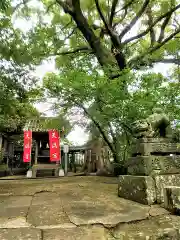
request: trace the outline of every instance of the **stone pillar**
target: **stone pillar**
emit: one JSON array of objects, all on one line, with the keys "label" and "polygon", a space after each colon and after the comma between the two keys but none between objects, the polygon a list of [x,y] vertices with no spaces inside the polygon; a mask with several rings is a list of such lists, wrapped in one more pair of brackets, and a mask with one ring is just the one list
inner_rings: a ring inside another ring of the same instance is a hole
[{"label": "stone pillar", "polygon": [[8,154],[10,157],[14,157],[14,146],[13,142],[9,142],[8,145]]},{"label": "stone pillar", "polygon": [[73,172],[76,172],[76,162],[75,164],[76,160],[76,153],[74,151],[72,154],[72,164]]},{"label": "stone pillar", "polygon": [[4,138],[4,148],[3,146],[4,152],[6,152],[8,151],[8,144],[7,139]]},{"label": "stone pillar", "polygon": [[0,135],[0,163],[3,159],[3,154],[2,147],[3,137],[4,136]]},{"label": "stone pillar", "polygon": [[88,164],[87,169],[88,167],[88,172],[91,172],[92,170],[92,164],[91,166],[92,160],[92,150],[91,149],[87,152],[89,152],[88,157]]},{"label": "stone pillar", "polygon": [[2,147],[3,137],[4,136],[0,135],[0,153],[2,151]]},{"label": "stone pillar", "polygon": [[38,155],[39,145],[39,141],[36,140],[35,151],[35,165],[37,165],[38,161],[37,163]]}]

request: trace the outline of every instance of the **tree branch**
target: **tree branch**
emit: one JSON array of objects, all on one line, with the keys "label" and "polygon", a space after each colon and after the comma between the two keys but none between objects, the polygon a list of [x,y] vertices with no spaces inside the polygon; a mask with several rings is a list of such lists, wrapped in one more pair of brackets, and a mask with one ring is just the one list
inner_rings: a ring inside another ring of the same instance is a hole
[{"label": "tree branch", "polygon": [[126,4],[121,8],[121,9],[116,12],[115,11],[115,15],[119,12],[123,10],[127,11],[127,9],[131,4],[132,6],[132,3],[136,0],[131,0]]},{"label": "tree branch", "polygon": [[73,12],[73,11],[72,7],[68,4],[66,4],[68,3],[61,0],[56,0],[56,1],[63,9],[65,13],[67,13],[72,14]]},{"label": "tree branch", "polygon": [[75,32],[77,29],[77,27],[74,27],[70,33],[69,32],[68,37],[67,35],[64,39],[64,41],[71,37]]},{"label": "tree branch", "polygon": [[98,0],[95,0],[96,7],[99,14],[105,26],[109,33],[111,33],[111,31],[109,25],[108,25],[106,20],[102,12],[100,7],[99,2]]},{"label": "tree branch", "polygon": [[126,44],[132,41],[140,38],[144,36],[149,33],[150,30],[159,22],[164,18],[168,16],[167,15],[171,14],[176,11],[176,10],[180,8],[180,4],[177,5],[177,6],[173,8],[169,11],[157,18],[154,22],[155,23],[150,24],[152,25],[150,26],[143,32],[139,34],[124,41],[123,44]]},{"label": "tree branch", "polygon": [[47,8],[46,14],[47,13],[48,13],[51,7],[55,5],[56,3],[56,1],[55,1],[50,4],[49,5]]},{"label": "tree branch", "polygon": [[68,27],[72,22],[72,17],[71,19],[66,25],[61,28],[61,32],[62,31]]},{"label": "tree branch", "polygon": [[132,5],[132,3],[136,0],[131,0],[121,8],[121,10],[125,10],[126,9],[131,5]]},{"label": "tree branch", "polygon": [[152,62],[157,63],[159,62],[164,63],[168,63],[169,64],[170,63],[178,65],[180,65],[180,57],[179,59],[175,58],[171,58],[173,59],[160,59],[152,60]]},{"label": "tree branch", "polygon": [[[122,22],[125,18],[127,14],[128,10],[128,7],[132,4],[134,0],[131,0],[130,2],[126,4],[123,8],[122,8],[117,12],[124,10],[124,14],[118,22],[116,22],[113,26],[113,30],[118,24],[122,23]],[[116,11],[115,15],[117,13]]]},{"label": "tree branch", "polygon": [[164,32],[167,25],[171,17],[172,13],[170,14],[168,14],[164,20],[162,24],[160,34],[158,40],[159,43],[163,40],[164,36]]},{"label": "tree branch", "polygon": [[145,1],[142,7],[137,14],[131,21],[130,24],[129,24],[124,28],[119,36],[120,40],[121,40],[124,35],[133,27],[145,11],[150,1],[151,0],[145,0]]},{"label": "tree branch", "polygon": [[168,41],[172,39],[179,33],[180,33],[180,28],[178,28],[175,32],[169,35],[170,36],[165,39],[163,40],[165,41],[163,41],[152,48],[150,50],[147,54],[150,54],[157,50],[167,43]]},{"label": "tree branch", "polygon": [[[136,65],[140,60],[140,65],[142,66],[146,64],[143,64],[143,61],[144,57],[150,54],[151,54],[162,47],[164,45],[170,40],[174,38],[179,32],[180,34],[180,28],[178,29],[173,33],[169,35],[170,36],[163,40],[161,43],[159,43],[153,47],[151,48],[150,49],[150,50],[144,53],[139,56],[134,58],[135,59],[130,60],[128,64],[131,66],[134,64]],[[168,63],[169,60],[164,60],[166,59],[162,60],[163,61],[167,63]],[[152,61],[154,60],[148,59],[152,62],[156,62],[156,60]],[[176,61],[175,62],[176,64]]]},{"label": "tree branch", "polygon": [[[147,11],[148,21],[148,25],[150,28],[152,21],[153,23],[152,11],[150,7],[148,7]],[[151,45],[152,47],[155,42],[156,41],[155,34],[153,27],[150,29],[150,37],[151,41]]]},{"label": "tree branch", "polygon": [[112,4],[110,17],[109,20],[109,25],[112,26],[113,19],[115,14],[116,7],[118,3],[119,0],[113,0]]},{"label": "tree branch", "polygon": [[103,138],[109,147],[113,154],[114,152],[115,154],[115,150],[114,147],[111,142],[108,138],[105,133],[102,129],[100,125],[96,120],[88,111],[83,105],[79,103],[74,101],[78,107],[79,106],[82,110],[83,108],[84,113],[90,118],[97,128],[101,134]]},{"label": "tree branch", "polygon": [[58,52],[53,55],[66,55],[78,53],[92,53],[92,49],[87,46],[82,46],[84,47],[80,47],[71,51],[67,51],[61,52],[58,53]]},{"label": "tree branch", "polygon": [[109,59],[109,55],[107,50],[106,52],[106,48],[101,44],[100,40],[94,33],[91,26],[89,24],[87,20],[84,16],[80,7],[80,3],[79,0],[69,0],[71,1],[71,5],[68,5],[60,0],[56,0],[59,4],[63,8],[65,12],[70,14],[75,22],[78,28],[82,33],[84,37],[89,44],[97,58],[101,66],[105,66],[109,64],[108,63],[107,59]]},{"label": "tree branch", "polygon": [[113,43],[115,47],[119,47],[120,43],[118,39],[117,35],[115,35],[110,27],[107,22],[102,12],[100,7],[99,2],[98,0],[95,0],[96,7],[99,14],[104,24],[106,29],[107,29],[107,31],[110,36]]}]

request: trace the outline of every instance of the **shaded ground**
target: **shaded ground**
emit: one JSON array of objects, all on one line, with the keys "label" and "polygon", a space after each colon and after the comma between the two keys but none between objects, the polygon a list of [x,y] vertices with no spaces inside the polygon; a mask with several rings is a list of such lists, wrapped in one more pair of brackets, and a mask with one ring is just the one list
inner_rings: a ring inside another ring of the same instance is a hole
[{"label": "shaded ground", "polygon": [[165,210],[157,206],[146,206],[117,197],[117,178],[91,177],[66,177],[57,179],[49,178],[32,180],[34,179],[0,180],[0,240],[22,240],[26,239],[31,240],[57,240],[65,239],[69,240],[76,239],[80,240],[101,239],[138,239],[180,239],[179,231],[180,227],[180,217],[172,216]]}]

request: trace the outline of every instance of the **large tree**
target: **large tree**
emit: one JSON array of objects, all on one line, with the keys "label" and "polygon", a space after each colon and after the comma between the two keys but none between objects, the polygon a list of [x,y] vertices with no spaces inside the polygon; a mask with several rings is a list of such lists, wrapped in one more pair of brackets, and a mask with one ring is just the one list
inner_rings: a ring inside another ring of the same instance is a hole
[{"label": "large tree", "polygon": [[[41,21],[33,31],[33,39],[35,45],[40,47],[42,54],[47,56],[52,55],[56,56],[63,55],[63,56],[76,53],[80,55],[86,53],[96,57],[99,63],[110,78],[117,77],[124,68],[138,69],[145,66],[151,66],[155,63],[160,62],[178,64],[180,60],[177,54],[180,46],[179,38],[180,28],[179,21],[180,5],[178,0],[162,0],[158,1],[154,0],[97,0],[46,0],[38,1],[44,4],[42,8],[37,5],[28,5],[28,1],[23,1],[20,9],[24,10],[24,14],[30,16],[37,10],[41,17]],[[43,18],[42,14],[52,17],[49,23]]]},{"label": "large tree", "polygon": [[[46,76],[44,83],[50,97],[56,97],[58,104],[71,110],[77,107],[81,109],[97,128],[112,151],[115,161],[119,161],[123,155],[119,153],[122,143],[126,152],[129,141],[130,124],[136,119],[146,117],[155,105],[164,106],[176,119],[179,115],[178,101],[179,71],[176,67],[180,64],[179,53],[180,42],[179,38],[180,28],[178,20],[180,5],[177,1],[162,0],[158,1],[154,0],[115,0],[111,1],[105,0],[100,1],[96,0],[54,0],[37,0],[37,4],[32,4],[28,1],[19,1],[14,12],[29,19],[35,15],[37,20],[25,37],[25,43],[30,61],[36,63],[53,56],[56,60],[57,74],[50,74]],[[146,70],[158,63],[174,63],[174,82],[170,82],[168,78],[165,78],[161,75],[149,73],[138,75],[136,70]]]}]

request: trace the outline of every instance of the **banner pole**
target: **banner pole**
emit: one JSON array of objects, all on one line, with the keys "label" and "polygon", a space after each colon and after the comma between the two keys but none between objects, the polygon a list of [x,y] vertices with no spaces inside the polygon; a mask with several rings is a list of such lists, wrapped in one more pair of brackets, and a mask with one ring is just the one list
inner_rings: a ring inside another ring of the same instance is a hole
[{"label": "banner pole", "polygon": [[68,169],[67,171],[68,168],[67,167],[68,155],[66,151],[65,153],[65,175],[67,176]]}]

